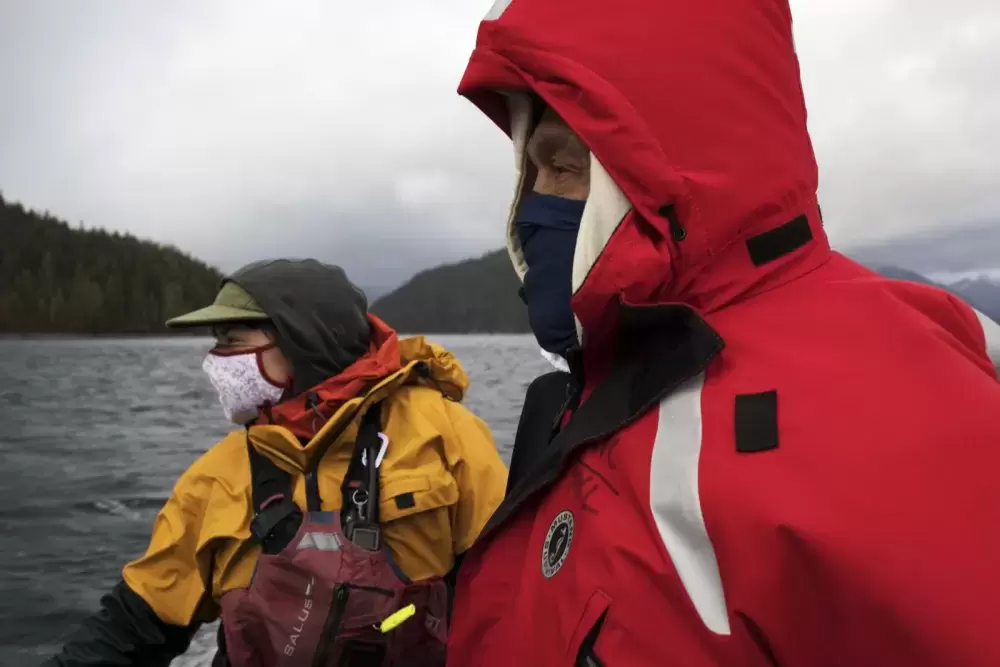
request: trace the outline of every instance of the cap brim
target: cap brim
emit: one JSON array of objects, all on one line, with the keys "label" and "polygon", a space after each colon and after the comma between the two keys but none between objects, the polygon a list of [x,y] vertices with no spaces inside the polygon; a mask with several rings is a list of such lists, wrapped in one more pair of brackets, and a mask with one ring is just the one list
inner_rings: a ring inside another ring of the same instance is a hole
[{"label": "cap brim", "polygon": [[173,328],[206,327],[222,324],[256,322],[264,322],[269,320],[268,316],[261,312],[219,305],[211,305],[204,308],[171,319],[166,322],[166,326]]}]

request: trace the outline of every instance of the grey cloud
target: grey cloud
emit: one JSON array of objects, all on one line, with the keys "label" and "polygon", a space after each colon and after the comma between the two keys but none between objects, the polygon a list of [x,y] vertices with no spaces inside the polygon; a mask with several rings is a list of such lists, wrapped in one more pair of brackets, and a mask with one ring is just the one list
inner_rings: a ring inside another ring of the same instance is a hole
[{"label": "grey cloud", "polygon": [[988,0],[959,0],[947,3],[907,0],[869,0],[864,2],[798,3],[797,40],[810,114],[810,125],[821,168],[821,194],[831,236],[838,245],[847,246],[941,226],[959,228],[963,224],[1000,218],[1000,135],[995,127],[1000,117],[1000,90],[990,80],[1000,64],[1000,6]]},{"label": "grey cloud", "polygon": [[[490,0],[384,1],[376,6],[309,0],[282,2],[235,0],[157,2],[0,0],[0,187],[10,196],[74,221],[120,229],[175,244],[228,270],[262,255],[310,255],[342,263],[360,283],[379,286],[398,282],[419,268],[480,253],[500,245],[512,179],[510,146],[503,134],[454,92]],[[798,1],[792,4],[813,135],[821,165],[823,209],[834,241],[845,246],[919,229],[1000,216],[1000,137],[992,125],[1000,118],[1000,92],[989,80],[1000,64],[1000,7],[990,0],[931,3],[921,0]]]}]

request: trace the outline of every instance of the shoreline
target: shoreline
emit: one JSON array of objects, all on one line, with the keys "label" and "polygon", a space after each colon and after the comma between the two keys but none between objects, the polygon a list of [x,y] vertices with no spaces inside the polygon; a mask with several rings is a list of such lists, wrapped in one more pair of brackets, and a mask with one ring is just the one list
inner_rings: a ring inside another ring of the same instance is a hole
[{"label": "shoreline", "polygon": [[0,333],[0,341],[33,341],[50,340],[54,341],[89,340],[105,340],[109,339],[126,340],[157,339],[182,339],[211,338],[207,334],[165,333],[146,333],[142,334],[132,333]]},{"label": "shoreline", "polygon": [[[213,338],[210,334],[182,333],[165,332],[143,334],[127,333],[0,333],[0,342],[7,341],[73,341],[166,339],[185,340],[202,338],[207,339]],[[479,332],[416,333],[397,332],[400,337],[424,336],[429,338],[459,336],[466,336],[475,337],[480,336],[513,337],[530,336],[531,332]]]}]

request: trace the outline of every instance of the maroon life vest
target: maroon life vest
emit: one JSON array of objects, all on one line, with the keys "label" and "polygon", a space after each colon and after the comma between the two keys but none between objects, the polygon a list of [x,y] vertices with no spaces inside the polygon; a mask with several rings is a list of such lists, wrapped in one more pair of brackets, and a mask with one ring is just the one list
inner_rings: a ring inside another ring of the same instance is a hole
[{"label": "maroon life vest", "polygon": [[[320,512],[318,492],[313,477],[308,510],[304,515],[291,500],[292,478],[249,444],[255,514],[251,527],[252,536],[262,547],[250,587],[225,594],[221,600],[222,614],[221,646],[231,667],[443,667],[447,638],[448,589],[441,577],[411,583],[393,561],[390,552],[382,545],[378,517],[378,455],[384,435],[379,433],[379,403],[365,413],[342,489],[344,500],[342,512]],[[388,617],[413,603],[416,613],[394,629],[382,633],[379,625]]]}]

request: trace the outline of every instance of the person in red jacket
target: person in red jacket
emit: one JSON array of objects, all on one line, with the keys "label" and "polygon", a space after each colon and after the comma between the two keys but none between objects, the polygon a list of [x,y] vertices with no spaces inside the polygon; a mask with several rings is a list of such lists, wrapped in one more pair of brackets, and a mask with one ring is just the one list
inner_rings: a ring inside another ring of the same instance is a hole
[{"label": "person in red jacket", "polygon": [[484,20],[460,90],[513,139],[518,186],[508,225],[510,255],[523,283],[532,326],[542,348],[567,360],[569,396],[553,419],[533,415],[530,389],[518,435],[507,495],[463,563],[455,604],[448,663],[456,667],[603,665],[711,667],[1000,666],[1000,483],[1000,383],[988,350],[997,350],[997,327],[958,299],[937,288],[886,279],[830,250],[817,201],[817,168],[809,136],[788,0],[619,0],[501,0]]}]

